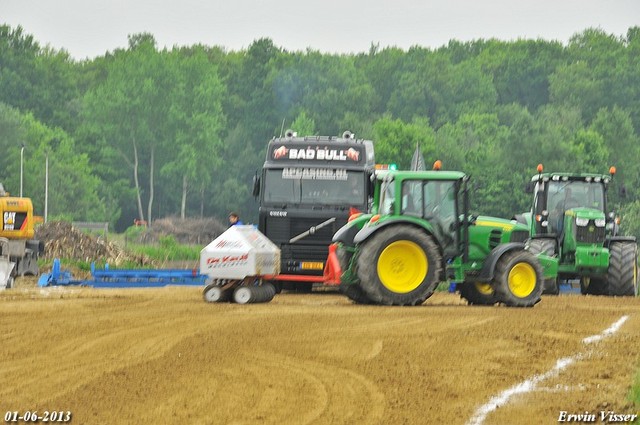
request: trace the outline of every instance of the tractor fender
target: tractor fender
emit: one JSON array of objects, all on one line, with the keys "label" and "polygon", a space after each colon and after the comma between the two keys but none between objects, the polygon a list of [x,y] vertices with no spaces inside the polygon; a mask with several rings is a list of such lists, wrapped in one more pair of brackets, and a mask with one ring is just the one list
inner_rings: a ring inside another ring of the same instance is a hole
[{"label": "tractor fender", "polygon": [[411,225],[427,232],[431,235],[433,235],[433,232],[431,228],[417,223],[413,220],[402,217],[398,217],[400,218],[386,220],[382,223],[377,224],[372,226],[366,226],[361,229],[355,236],[353,240],[354,244],[358,244],[369,238],[372,235],[382,229],[390,225],[405,224]]},{"label": "tractor fender", "polygon": [[362,215],[356,218],[352,221],[349,222],[336,231],[332,238],[332,243],[341,243],[347,246],[354,246],[354,239],[356,235],[363,227],[366,222],[368,222],[372,215]]},{"label": "tractor fender", "polygon": [[517,250],[525,250],[525,244],[520,242],[512,242],[499,245],[492,250],[486,258],[484,262],[483,267],[477,280],[481,282],[489,282],[493,280],[495,268],[499,260],[505,253]]},{"label": "tractor fender", "polygon": [[360,230],[357,226],[343,226],[342,228],[338,229],[332,238],[332,243],[341,243],[348,246],[353,246],[354,242],[353,242],[356,235]]},{"label": "tractor fender", "polygon": [[614,236],[607,240],[606,246],[609,247],[612,242],[636,242],[636,237],[634,236]]}]

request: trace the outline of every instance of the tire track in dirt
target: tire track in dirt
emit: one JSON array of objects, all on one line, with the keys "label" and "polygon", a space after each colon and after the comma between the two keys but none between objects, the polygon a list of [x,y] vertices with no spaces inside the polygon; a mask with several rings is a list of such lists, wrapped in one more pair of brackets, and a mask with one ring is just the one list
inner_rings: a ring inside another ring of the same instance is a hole
[{"label": "tire track in dirt", "polygon": [[[57,305],[71,301],[77,302],[61,315],[61,310],[48,308],[35,315],[19,314],[20,318],[0,324],[11,330],[4,346],[11,347],[24,341],[24,335],[34,342],[40,342],[39,346],[29,352],[15,352],[3,353],[2,376],[13,385],[0,386],[0,401],[9,403],[18,395],[28,395],[31,403],[59,397],[97,376],[122,368],[151,360],[164,354],[181,341],[197,332],[200,326],[187,317],[181,317],[175,313],[178,309],[173,307],[146,317],[141,317],[140,313],[148,310],[157,300],[147,297],[138,297],[135,293],[124,299],[117,293],[107,293],[95,291],[83,295],[82,290],[56,291],[56,295],[75,297],[69,300],[45,296],[40,300],[46,306]],[[21,304],[34,304],[34,298],[42,295],[41,290],[32,292]],[[167,338],[166,330],[179,329],[180,338]],[[43,373],[33,373],[34,365]]]},{"label": "tire track in dirt", "polygon": [[640,358],[640,299],[603,297],[546,297],[532,309],[464,306],[456,294],[436,293],[423,307],[392,308],[352,305],[346,298],[330,294],[278,295],[269,305],[204,304],[200,288],[161,288],[149,290],[98,290],[84,288],[68,292],[0,294],[0,326],[4,331],[0,352],[0,410],[69,408],[74,414],[74,422],[91,424],[118,423],[273,424],[311,422],[319,424],[364,423],[465,423],[478,407],[509,385],[549,370],[558,359],[579,351],[584,337],[599,332],[623,314],[631,315],[629,321],[609,340],[593,344],[597,348],[588,359],[565,370],[557,380],[549,378],[539,390],[522,396],[492,414],[485,423],[532,424],[556,422],[559,409],[601,408],[602,402],[617,410],[626,409],[625,398]]},{"label": "tire track in dirt", "polygon": [[[304,397],[314,402],[308,408],[303,410],[303,405],[294,402],[290,411],[282,412],[285,416],[281,418],[273,418],[275,423],[290,423],[309,424],[321,421],[325,423],[330,423],[341,417],[340,422],[344,421],[355,423],[375,423],[383,417],[385,401],[384,395],[377,389],[376,385],[362,375],[346,369],[314,361],[303,360],[290,357],[275,357],[273,353],[262,353],[253,358],[258,369],[269,367],[274,374],[281,377],[282,388],[275,388],[275,392],[286,391],[291,384],[291,380],[303,381],[297,385],[306,393]],[[273,411],[273,399],[267,398],[255,407],[262,415]],[[357,399],[357,404],[352,403]]]}]

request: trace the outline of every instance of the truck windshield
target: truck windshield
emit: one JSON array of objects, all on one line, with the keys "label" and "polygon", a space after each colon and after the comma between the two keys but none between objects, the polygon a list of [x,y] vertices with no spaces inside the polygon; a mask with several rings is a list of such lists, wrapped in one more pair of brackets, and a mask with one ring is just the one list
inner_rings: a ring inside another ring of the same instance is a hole
[{"label": "truck windshield", "polygon": [[365,190],[366,186],[364,172],[341,169],[309,168],[295,168],[273,169],[267,170],[265,174],[264,195],[264,203],[291,204],[336,205],[348,205],[361,206],[366,204]]},{"label": "truck windshield", "polygon": [[557,210],[566,210],[578,207],[593,208],[604,212],[604,191],[603,184],[599,182],[574,181],[550,181],[548,187],[547,206],[550,211]]}]

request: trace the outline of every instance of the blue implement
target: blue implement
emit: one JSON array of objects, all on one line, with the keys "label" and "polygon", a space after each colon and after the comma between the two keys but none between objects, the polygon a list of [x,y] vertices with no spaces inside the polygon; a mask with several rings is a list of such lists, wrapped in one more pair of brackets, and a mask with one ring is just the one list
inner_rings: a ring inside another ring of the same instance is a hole
[{"label": "blue implement", "polygon": [[169,269],[112,269],[107,265],[102,269],[96,269],[93,262],[91,266],[91,278],[82,280],[73,278],[70,272],[62,270],[59,259],[54,259],[51,273],[41,275],[38,281],[38,286],[76,285],[89,286],[97,288],[127,288],[160,287],[172,285],[204,286],[207,276],[200,274],[198,270]]}]

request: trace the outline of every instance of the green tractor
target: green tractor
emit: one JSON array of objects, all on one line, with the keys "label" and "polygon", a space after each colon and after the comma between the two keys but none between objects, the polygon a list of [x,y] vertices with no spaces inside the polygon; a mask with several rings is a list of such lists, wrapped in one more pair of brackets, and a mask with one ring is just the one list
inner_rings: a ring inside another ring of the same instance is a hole
[{"label": "green tractor", "polygon": [[623,236],[618,235],[617,219],[615,213],[607,208],[607,193],[615,168],[611,167],[610,174],[565,173],[543,173],[543,167],[539,164],[537,173],[526,188],[533,193],[533,205],[530,212],[516,216],[518,221],[526,224],[530,230],[531,238],[528,242],[528,250],[535,254],[542,253],[550,257],[557,263],[557,275],[545,280],[543,293],[559,294],[559,281],[580,280],[581,294],[624,296],[635,296],[638,290],[637,279],[637,243],[635,237]]},{"label": "green tractor", "polygon": [[543,254],[538,258],[526,250],[524,242],[528,237],[528,228],[514,221],[482,216],[474,217],[469,214],[468,176],[458,171],[439,171],[437,166],[435,171],[392,171],[376,172],[373,181],[374,203],[370,213],[352,216],[347,224],[334,234],[335,254],[342,270],[340,290],[357,304],[419,305],[432,295],[439,283],[449,279],[456,284],[456,289],[470,304],[487,305],[502,303],[508,306],[531,307],[540,301],[546,272],[553,276],[552,267],[543,269],[541,262],[546,258]]}]

